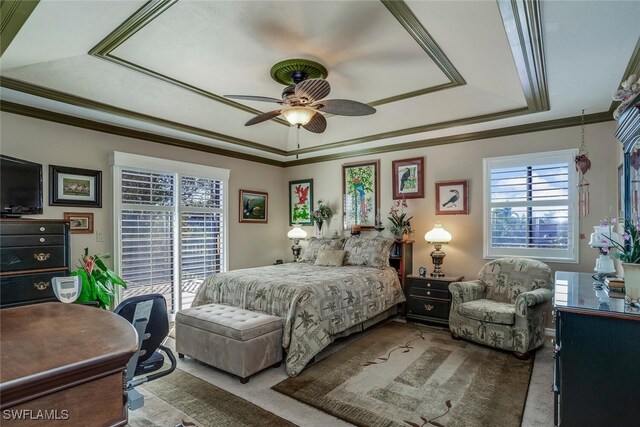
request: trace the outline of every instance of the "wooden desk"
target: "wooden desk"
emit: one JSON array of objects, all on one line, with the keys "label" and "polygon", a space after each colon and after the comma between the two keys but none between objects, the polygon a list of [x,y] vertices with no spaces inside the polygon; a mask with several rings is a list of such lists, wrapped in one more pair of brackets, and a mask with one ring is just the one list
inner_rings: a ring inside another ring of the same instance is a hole
[{"label": "wooden desk", "polygon": [[[90,426],[121,426],[127,423],[127,404],[123,375],[127,363],[137,349],[137,335],[132,325],[122,318],[108,311],[81,305],[51,302],[0,310],[0,408],[2,412],[2,425],[37,426],[77,425]],[[7,409],[13,411],[14,419],[6,420]],[[28,419],[16,420],[17,415]]]}]

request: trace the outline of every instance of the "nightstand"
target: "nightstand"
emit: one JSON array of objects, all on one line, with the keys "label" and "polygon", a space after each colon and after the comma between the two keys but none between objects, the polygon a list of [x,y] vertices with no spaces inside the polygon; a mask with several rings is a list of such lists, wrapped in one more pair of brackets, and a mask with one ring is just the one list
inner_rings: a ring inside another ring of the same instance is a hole
[{"label": "nightstand", "polygon": [[406,300],[406,318],[416,320],[428,322],[437,323],[448,326],[449,313],[451,304],[451,296],[448,289],[449,283],[462,281],[464,277],[460,276],[440,277],[436,278],[432,277],[423,277],[412,275],[408,275],[405,290]]}]

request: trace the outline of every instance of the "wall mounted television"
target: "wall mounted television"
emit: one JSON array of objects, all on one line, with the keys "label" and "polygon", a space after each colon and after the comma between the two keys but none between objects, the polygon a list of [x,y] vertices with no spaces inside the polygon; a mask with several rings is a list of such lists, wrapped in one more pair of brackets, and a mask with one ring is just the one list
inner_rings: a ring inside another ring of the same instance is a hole
[{"label": "wall mounted television", "polygon": [[42,165],[32,162],[11,157],[4,155],[0,155],[0,215],[4,217],[19,217],[24,215],[43,214],[43,174]]}]

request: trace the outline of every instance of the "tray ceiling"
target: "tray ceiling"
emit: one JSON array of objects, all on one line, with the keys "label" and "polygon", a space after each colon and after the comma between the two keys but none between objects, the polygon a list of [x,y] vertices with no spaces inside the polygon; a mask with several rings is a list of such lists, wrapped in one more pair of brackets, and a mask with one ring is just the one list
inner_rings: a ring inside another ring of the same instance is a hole
[{"label": "tray ceiling", "polygon": [[[418,1],[156,1],[40,1],[3,53],[0,63],[2,109],[61,122],[79,120],[76,125],[96,128],[103,124],[113,132],[163,142],[275,164],[292,164],[454,141],[460,135],[562,119],[569,125],[583,107],[592,121],[604,120],[611,107],[611,97],[626,74],[639,68],[640,2]],[[281,118],[249,127],[243,124],[256,114],[278,108],[275,104],[227,100],[225,94],[259,95],[279,98],[283,87],[269,77],[271,65],[288,58],[307,58],[325,65],[333,92],[327,97],[353,99],[375,106],[377,114],[361,117],[329,116],[326,133],[298,132]]]}]

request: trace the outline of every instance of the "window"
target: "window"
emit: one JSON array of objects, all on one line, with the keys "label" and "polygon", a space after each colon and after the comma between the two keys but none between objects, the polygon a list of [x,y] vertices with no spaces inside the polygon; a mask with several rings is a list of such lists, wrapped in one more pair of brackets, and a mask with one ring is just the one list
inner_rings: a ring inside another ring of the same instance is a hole
[{"label": "window", "polygon": [[128,286],[123,297],[152,293],[162,293],[172,313],[189,306],[200,284],[208,275],[226,270],[226,189],[229,174],[227,170],[115,152],[114,165],[116,224],[116,267]]},{"label": "window", "polygon": [[551,152],[484,159],[485,224],[484,231],[484,258],[494,258],[506,256],[525,256],[543,260],[562,262],[578,262],[577,244],[578,228],[576,178],[574,159],[577,154],[577,149]]}]

